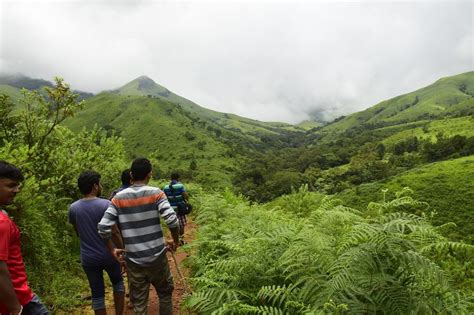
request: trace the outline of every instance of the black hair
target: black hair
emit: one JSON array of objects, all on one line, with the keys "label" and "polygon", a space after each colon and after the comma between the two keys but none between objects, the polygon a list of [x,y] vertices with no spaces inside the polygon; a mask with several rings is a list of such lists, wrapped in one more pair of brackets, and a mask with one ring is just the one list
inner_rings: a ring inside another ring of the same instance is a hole
[{"label": "black hair", "polygon": [[0,160],[0,178],[5,178],[20,182],[24,180],[24,177],[21,171],[14,165],[7,162],[3,160]]},{"label": "black hair", "polygon": [[131,184],[131,180],[130,169],[127,169],[123,171],[121,175],[121,180],[123,185],[129,185]]},{"label": "black hair", "polygon": [[99,185],[101,176],[99,173],[92,171],[86,171],[82,173],[81,173],[78,179],[78,186],[81,193],[85,195],[91,193],[92,190],[94,185],[95,184]]},{"label": "black hair", "polygon": [[148,159],[144,158],[137,158],[132,162],[131,169],[131,175],[133,180],[144,180],[151,171],[152,167],[151,163]]},{"label": "black hair", "polygon": [[171,179],[174,180],[179,180],[180,176],[179,172],[175,171],[174,170],[171,174]]}]

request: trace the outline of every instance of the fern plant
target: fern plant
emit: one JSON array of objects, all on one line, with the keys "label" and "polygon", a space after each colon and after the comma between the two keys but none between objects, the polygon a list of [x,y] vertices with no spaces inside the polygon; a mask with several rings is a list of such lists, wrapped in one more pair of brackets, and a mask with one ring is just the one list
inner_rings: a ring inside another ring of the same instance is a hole
[{"label": "fern plant", "polygon": [[[453,287],[450,276],[442,267],[443,254],[463,252],[472,254],[472,246],[461,243],[451,242],[442,236],[437,228],[432,226],[426,216],[415,215],[413,210],[427,209],[427,205],[414,200],[407,189],[398,194],[396,199],[370,205],[366,211],[359,211],[345,206],[338,200],[326,197],[313,206],[304,203],[311,197],[303,196],[310,193],[303,189],[295,193],[296,201],[292,202],[290,195],[268,205],[253,205],[226,192],[222,195],[203,196],[202,205],[196,218],[201,227],[195,246],[198,254],[193,261],[193,279],[194,293],[185,301],[185,306],[196,313],[208,314],[397,314],[465,313],[473,308],[467,296]],[[298,205],[311,209],[304,217]],[[296,204],[298,215],[293,213]]]}]

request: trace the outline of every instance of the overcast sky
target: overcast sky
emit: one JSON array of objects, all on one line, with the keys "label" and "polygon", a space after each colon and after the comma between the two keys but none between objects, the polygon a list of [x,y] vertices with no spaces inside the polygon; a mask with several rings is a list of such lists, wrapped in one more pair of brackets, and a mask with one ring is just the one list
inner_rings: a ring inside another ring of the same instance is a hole
[{"label": "overcast sky", "polygon": [[55,76],[62,76],[73,88],[93,92],[117,88],[141,75],[146,75],[172,91],[205,107],[261,120],[296,123],[308,118],[308,113],[318,113],[327,119],[367,108],[383,100],[423,87],[442,77],[474,70],[474,1],[243,1],[137,1],[42,1],[0,0],[0,72],[15,73],[51,80]]}]

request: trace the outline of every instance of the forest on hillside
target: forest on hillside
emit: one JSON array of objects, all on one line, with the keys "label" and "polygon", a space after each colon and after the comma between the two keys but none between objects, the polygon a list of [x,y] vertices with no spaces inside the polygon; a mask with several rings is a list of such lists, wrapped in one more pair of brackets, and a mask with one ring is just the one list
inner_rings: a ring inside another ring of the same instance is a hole
[{"label": "forest on hillside", "polygon": [[[190,194],[195,205],[194,218],[199,227],[197,239],[186,248],[191,254],[188,263],[193,293],[183,301],[183,306],[198,314],[374,314],[436,313],[459,314],[473,312],[474,282],[474,229],[468,224],[473,218],[474,135],[472,114],[461,115],[457,113],[451,116],[405,124],[396,131],[393,126],[352,128],[327,136],[321,130],[265,132],[254,145],[245,146],[250,137],[222,129],[221,125],[207,123],[198,131],[189,131],[185,143],[197,144],[209,131],[226,144],[236,140],[221,156],[218,143],[212,149],[220,164],[228,167],[209,172],[197,158],[180,169],[190,186]],[[5,95],[0,95],[0,158],[18,165],[25,174],[25,181],[15,204],[7,209],[22,230],[23,252],[30,284],[53,311],[70,312],[86,302],[81,298],[88,287],[79,262],[79,243],[66,219],[69,203],[79,198],[76,182],[79,172],[89,169],[100,171],[106,193],[119,185],[119,173],[129,165],[131,157],[125,146],[127,140],[108,130],[98,127],[73,131],[64,125],[65,120],[74,119],[86,106],[61,78],[52,85],[39,90],[23,90],[17,100]],[[154,180],[165,180],[169,174],[160,152],[154,151],[150,158],[159,170]],[[217,179],[223,171],[233,176],[229,182]],[[453,125],[466,127],[452,134]],[[210,138],[202,147],[202,151],[211,146]],[[202,123],[196,121],[193,128]]]}]

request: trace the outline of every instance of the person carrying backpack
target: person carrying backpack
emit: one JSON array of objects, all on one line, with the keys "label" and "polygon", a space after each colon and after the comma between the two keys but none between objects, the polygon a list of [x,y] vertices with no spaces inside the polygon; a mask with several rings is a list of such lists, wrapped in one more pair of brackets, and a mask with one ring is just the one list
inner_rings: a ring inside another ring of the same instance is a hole
[{"label": "person carrying backpack", "polygon": [[180,245],[185,244],[184,237],[185,227],[187,223],[187,219],[186,215],[191,211],[190,205],[188,202],[188,195],[184,185],[180,181],[180,174],[174,170],[171,175],[171,180],[170,184],[164,186],[163,190],[165,193],[171,205],[177,214],[179,223],[179,229]]}]

